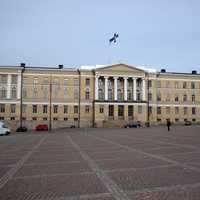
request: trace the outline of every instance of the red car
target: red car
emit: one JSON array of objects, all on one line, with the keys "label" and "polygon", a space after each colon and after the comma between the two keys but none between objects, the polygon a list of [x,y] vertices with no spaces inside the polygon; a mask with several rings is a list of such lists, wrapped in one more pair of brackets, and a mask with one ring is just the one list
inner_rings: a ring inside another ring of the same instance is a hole
[{"label": "red car", "polygon": [[44,124],[40,124],[36,126],[36,131],[48,131],[48,125]]}]

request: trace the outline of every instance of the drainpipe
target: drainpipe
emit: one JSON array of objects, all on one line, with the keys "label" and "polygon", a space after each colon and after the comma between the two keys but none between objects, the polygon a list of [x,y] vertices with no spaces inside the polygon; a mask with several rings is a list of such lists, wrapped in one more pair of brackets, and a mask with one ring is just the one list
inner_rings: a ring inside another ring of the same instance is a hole
[{"label": "drainpipe", "polygon": [[79,69],[76,71],[78,71],[79,77],[79,93],[78,106],[78,128],[80,128],[80,122],[81,112],[80,114],[81,110],[81,73]]}]

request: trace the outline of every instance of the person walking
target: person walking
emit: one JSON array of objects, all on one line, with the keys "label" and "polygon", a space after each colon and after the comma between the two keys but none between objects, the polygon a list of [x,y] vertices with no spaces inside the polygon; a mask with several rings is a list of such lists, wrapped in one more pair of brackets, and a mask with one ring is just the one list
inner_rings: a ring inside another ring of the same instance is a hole
[{"label": "person walking", "polygon": [[171,124],[170,119],[167,119],[167,126],[169,132],[170,130],[170,128]]}]

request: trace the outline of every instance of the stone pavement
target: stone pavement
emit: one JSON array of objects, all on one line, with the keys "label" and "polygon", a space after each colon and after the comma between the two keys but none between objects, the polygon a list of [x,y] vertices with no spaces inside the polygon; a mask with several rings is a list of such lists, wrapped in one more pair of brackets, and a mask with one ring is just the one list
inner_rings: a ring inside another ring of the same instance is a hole
[{"label": "stone pavement", "polygon": [[0,200],[46,200],[50,199],[55,200],[160,200],[200,200],[200,126],[183,127],[176,127],[172,127],[172,131],[167,132],[166,127],[155,127],[135,129],[66,129],[55,131],[51,133],[44,133],[18,134],[0,137]]}]

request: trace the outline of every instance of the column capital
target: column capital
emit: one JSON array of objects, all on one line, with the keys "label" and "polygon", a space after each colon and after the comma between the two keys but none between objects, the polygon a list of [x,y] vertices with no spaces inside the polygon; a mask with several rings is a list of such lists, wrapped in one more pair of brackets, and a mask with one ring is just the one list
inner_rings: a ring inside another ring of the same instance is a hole
[{"label": "column capital", "polygon": [[130,77],[123,77],[124,80],[126,80]]},{"label": "column capital", "polygon": [[118,79],[120,77],[118,76],[113,76],[113,79]]}]

